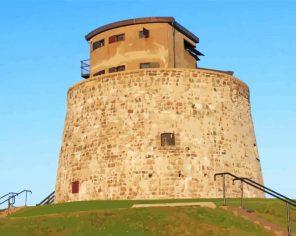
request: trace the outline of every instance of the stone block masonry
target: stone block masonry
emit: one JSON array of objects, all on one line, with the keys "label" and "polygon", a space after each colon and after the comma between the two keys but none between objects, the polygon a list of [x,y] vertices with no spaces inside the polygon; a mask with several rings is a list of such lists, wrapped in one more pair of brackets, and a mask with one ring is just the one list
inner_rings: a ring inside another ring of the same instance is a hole
[{"label": "stone block masonry", "polygon": [[[237,175],[251,178],[259,183],[263,182],[250,109],[249,90],[246,84],[226,73],[200,69],[150,69],[129,71],[98,76],[78,83],[69,89],[67,111],[58,168],[56,187],[56,202],[103,199],[167,199],[190,198],[214,198],[222,196],[221,180],[214,181],[213,175],[217,172],[231,172]],[[240,193],[239,185],[232,185],[229,179],[227,183],[227,196],[238,197]],[[245,197],[264,197],[263,193],[245,186]],[[175,140],[168,145],[168,137],[161,134],[168,134]],[[73,193],[73,182],[76,186]]]}]

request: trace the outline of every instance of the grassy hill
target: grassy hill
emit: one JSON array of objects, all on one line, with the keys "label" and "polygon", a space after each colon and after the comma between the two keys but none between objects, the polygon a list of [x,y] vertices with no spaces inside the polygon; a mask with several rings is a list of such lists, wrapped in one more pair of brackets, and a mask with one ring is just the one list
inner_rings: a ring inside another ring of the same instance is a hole
[{"label": "grassy hill", "polygon": [[[199,199],[191,200],[169,200],[147,201],[98,201],[76,202],[53,205],[49,206],[29,207],[4,218],[0,218],[0,236],[41,235],[52,235],[56,236],[63,235],[118,235],[122,236],[127,235],[206,235],[273,235],[263,228],[220,207],[222,203],[221,199]],[[245,206],[256,211],[251,214],[256,214],[282,227],[286,227],[286,214],[284,204],[279,201],[271,199],[248,199]],[[214,209],[190,206],[182,207],[129,208],[134,204],[147,203],[190,202],[195,201],[210,201],[215,203],[218,207]],[[239,199],[230,199],[227,204],[234,206],[239,206]],[[291,211],[293,220],[292,225],[296,225],[296,210]]]}]

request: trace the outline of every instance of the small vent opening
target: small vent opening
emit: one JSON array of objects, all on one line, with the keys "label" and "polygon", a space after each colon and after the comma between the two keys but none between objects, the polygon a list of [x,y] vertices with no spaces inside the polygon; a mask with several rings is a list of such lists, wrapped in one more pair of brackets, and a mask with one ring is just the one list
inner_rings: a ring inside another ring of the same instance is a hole
[{"label": "small vent opening", "polygon": [[161,146],[175,146],[175,134],[173,133],[162,133],[161,136]]}]

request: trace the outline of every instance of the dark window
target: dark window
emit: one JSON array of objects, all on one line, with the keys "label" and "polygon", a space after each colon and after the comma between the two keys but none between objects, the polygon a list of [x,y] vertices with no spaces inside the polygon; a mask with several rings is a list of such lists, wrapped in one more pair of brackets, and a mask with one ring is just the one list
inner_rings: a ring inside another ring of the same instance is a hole
[{"label": "dark window", "polygon": [[113,36],[109,37],[109,44],[112,43],[116,42],[116,36]]},{"label": "dark window", "polygon": [[162,133],[161,136],[161,146],[175,146],[175,134],[173,133]]},{"label": "dark window", "polygon": [[111,67],[113,68],[109,68],[109,73],[117,72],[117,67]]},{"label": "dark window", "polygon": [[102,71],[99,71],[93,74],[93,76],[95,76],[105,74],[105,70],[100,70]]},{"label": "dark window", "polygon": [[148,38],[149,36],[149,30],[148,30],[145,28],[142,29],[144,30],[139,31],[139,38]]},{"label": "dark window", "polygon": [[188,53],[198,61],[200,60],[198,56],[205,56],[202,53],[197,50],[196,51],[195,45],[192,44],[186,40],[184,40],[184,48],[187,52],[188,50]]},{"label": "dark window", "polygon": [[140,63],[140,69],[150,68],[150,63]]},{"label": "dark window", "polygon": [[72,193],[78,193],[79,191],[79,181],[76,181],[72,182]]},{"label": "dark window", "polygon": [[140,69],[153,68],[159,68],[160,66],[160,64],[156,62],[152,63],[140,63]]},{"label": "dark window", "polygon": [[110,37],[109,38],[109,44],[112,43],[120,41],[124,41],[125,39],[125,34],[121,34],[117,35],[114,35]]},{"label": "dark window", "polygon": [[122,65],[117,67],[117,71],[125,71],[125,65]]},{"label": "dark window", "polygon": [[125,39],[125,35],[123,34],[118,35],[116,37],[117,41],[124,41]]},{"label": "dark window", "polygon": [[96,49],[104,46],[104,39],[97,41],[93,43],[93,50],[95,50]]},{"label": "dark window", "polygon": [[111,73],[121,71],[125,71],[125,65],[120,65],[120,66],[109,68],[109,73]]}]

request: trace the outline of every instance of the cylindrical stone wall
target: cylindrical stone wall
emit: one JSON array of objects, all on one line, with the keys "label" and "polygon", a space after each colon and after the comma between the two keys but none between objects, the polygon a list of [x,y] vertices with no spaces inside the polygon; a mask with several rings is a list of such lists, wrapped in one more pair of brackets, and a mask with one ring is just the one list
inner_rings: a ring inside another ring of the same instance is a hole
[{"label": "cylindrical stone wall", "polygon": [[[248,177],[262,184],[262,177],[251,114],[248,87],[241,81],[228,74],[211,70],[197,69],[146,69],[104,75],[78,83],[69,89],[67,112],[59,161],[56,186],[56,202],[102,199],[151,199],[204,198],[221,197],[221,177],[214,181],[214,174],[218,172],[230,172],[239,176]],[[175,133],[175,146],[161,146],[161,133]],[[227,196],[235,197],[239,196],[239,185],[234,185],[227,177]],[[263,194],[251,188],[245,187],[245,197],[263,197]],[[78,193],[72,193],[72,183],[78,181]]]}]

